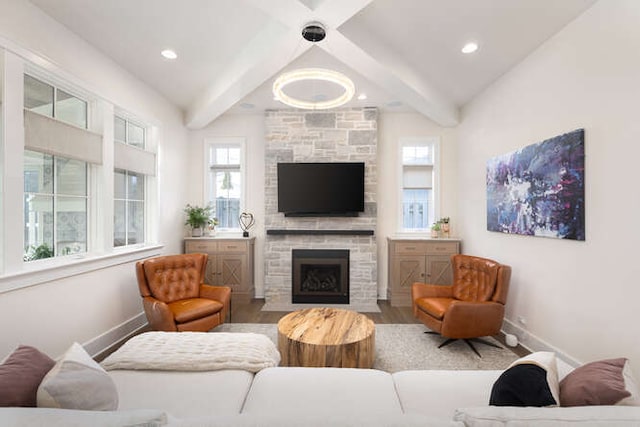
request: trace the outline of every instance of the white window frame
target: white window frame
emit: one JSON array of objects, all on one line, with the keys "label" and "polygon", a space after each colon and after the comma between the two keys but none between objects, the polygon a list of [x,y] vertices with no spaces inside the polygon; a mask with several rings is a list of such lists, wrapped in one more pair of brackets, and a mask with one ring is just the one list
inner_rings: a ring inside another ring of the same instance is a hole
[{"label": "white window frame", "polygon": [[[212,194],[213,190],[209,181],[210,166],[210,153],[212,149],[219,148],[240,148],[240,167],[241,187],[240,204],[239,209],[240,213],[244,211],[246,204],[246,141],[244,137],[207,137],[204,141],[204,153],[203,157],[204,161],[204,180],[203,206],[213,202],[215,207],[215,201],[209,201],[209,195]],[[215,228],[222,233],[235,233],[241,231],[240,227],[234,228],[224,228],[219,226]]]},{"label": "white window frame", "polygon": [[404,228],[403,207],[404,173],[403,148],[407,146],[429,146],[433,148],[432,165],[432,175],[433,210],[434,220],[437,220],[440,216],[441,195],[440,194],[440,137],[429,136],[431,137],[405,137],[399,139],[397,155],[397,179],[398,187],[396,203],[397,205],[397,229],[399,234],[421,235],[430,233],[430,224],[427,224],[427,228]]}]

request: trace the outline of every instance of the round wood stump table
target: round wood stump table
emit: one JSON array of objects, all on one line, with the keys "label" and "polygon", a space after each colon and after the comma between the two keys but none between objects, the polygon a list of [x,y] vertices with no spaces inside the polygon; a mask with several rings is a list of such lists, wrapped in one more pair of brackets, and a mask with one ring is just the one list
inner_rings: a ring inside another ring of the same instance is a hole
[{"label": "round wood stump table", "polygon": [[353,311],[333,308],[312,308],[292,312],[284,316],[278,323],[278,348],[281,354],[281,366],[323,367],[372,368],[375,356],[375,330],[374,323],[366,316]]}]

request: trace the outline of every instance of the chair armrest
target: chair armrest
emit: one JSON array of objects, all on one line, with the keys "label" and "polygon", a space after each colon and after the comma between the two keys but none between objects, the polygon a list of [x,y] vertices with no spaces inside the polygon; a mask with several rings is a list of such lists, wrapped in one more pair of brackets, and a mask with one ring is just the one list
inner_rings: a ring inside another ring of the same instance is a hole
[{"label": "chair armrest", "polygon": [[223,304],[223,308],[221,314],[221,318],[223,322],[225,321],[230,304],[231,294],[231,288],[227,286],[218,286],[208,285],[204,283],[200,285],[200,297],[203,298],[219,301]]},{"label": "chair armrest", "polygon": [[157,331],[177,331],[177,326],[176,326],[173,314],[166,303],[150,296],[145,296],[143,299],[143,307],[151,328]]},{"label": "chair armrest", "polygon": [[416,282],[412,286],[411,290],[412,296],[412,301],[421,298],[452,298],[453,294],[453,287],[450,285],[438,285],[428,284]]},{"label": "chair armrest", "polygon": [[473,302],[457,300],[451,303],[444,317],[441,333],[444,336],[451,338],[470,338],[494,335],[500,332],[504,316],[505,305],[491,301],[481,302]]}]

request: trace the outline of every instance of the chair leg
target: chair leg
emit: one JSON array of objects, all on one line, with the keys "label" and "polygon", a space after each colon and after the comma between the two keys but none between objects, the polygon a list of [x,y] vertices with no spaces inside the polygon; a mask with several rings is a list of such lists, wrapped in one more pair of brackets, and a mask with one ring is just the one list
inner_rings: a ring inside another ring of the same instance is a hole
[{"label": "chair leg", "polygon": [[[502,349],[503,347],[501,346],[481,338],[472,338],[468,339],[462,339],[474,352],[477,356],[481,358],[481,355],[473,344],[473,342],[479,343],[496,348]],[[438,348],[441,348],[450,344],[459,339],[447,338],[444,342],[439,345]],[[438,332],[432,331],[426,331],[423,333],[431,334],[435,334],[440,335]]]}]

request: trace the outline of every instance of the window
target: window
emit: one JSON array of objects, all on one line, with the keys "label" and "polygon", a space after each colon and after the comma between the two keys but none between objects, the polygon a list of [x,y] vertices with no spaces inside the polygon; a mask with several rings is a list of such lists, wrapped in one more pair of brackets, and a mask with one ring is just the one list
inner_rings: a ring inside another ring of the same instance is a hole
[{"label": "window", "polygon": [[24,78],[24,108],[59,120],[79,127],[84,129],[88,129],[87,112],[87,102],[61,89],[41,81],[25,73]]},{"label": "window", "polygon": [[437,141],[406,141],[401,144],[402,170],[402,187],[401,191],[402,219],[401,228],[406,231],[425,231],[435,220],[436,212],[435,199],[435,183],[436,153]]},{"label": "window", "polygon": [[207,179],[208,203],[214,206],[215,217],[219,220],[218,226],[221,229],[239,229],[239,216],[241,212],[241,200],[243,193],[243,182],[242,169],[243,147],[242,143],[211,143],[208,147],[209,173]]},{"label": "window", "polygon": [[87,248],[88,167],[86,162],[25,150],[24,157],[24,244],[23,259],[26,261],[85,252]]},{"label": "window", "polygon": [[115,116],[114,125],[114,132],[115,140],[122,143],[140,148],[145,149],[146,132],[144,127],[139,125],[119,116]]},{"label": "window", "polygon": [[145,175],[123,170],[115,170],[114,177],[114,247],[144,243],[145,239],[144,233],[145,225]]}]

